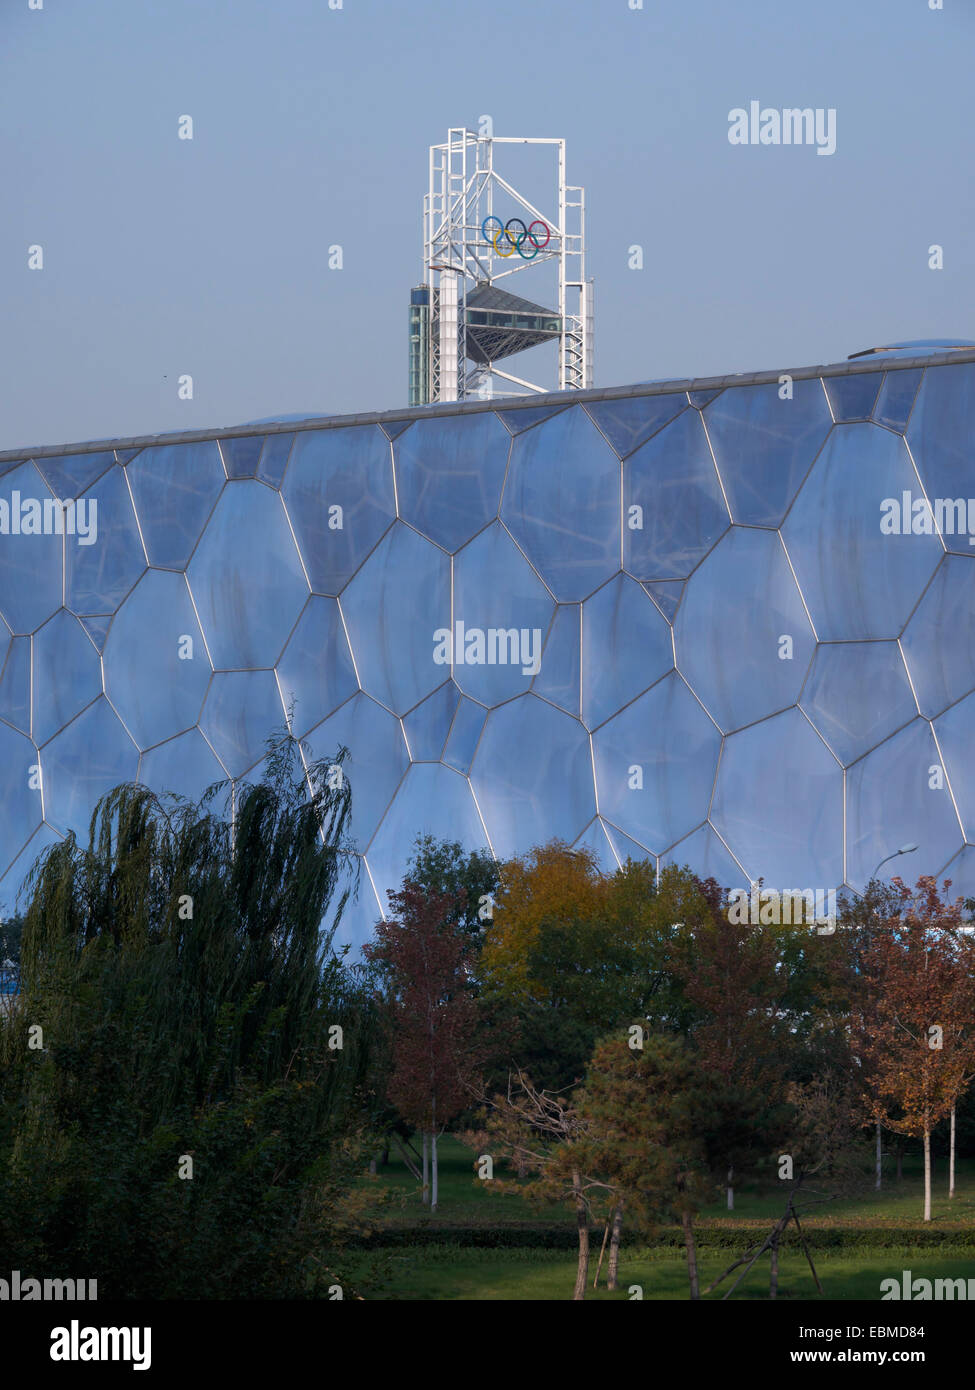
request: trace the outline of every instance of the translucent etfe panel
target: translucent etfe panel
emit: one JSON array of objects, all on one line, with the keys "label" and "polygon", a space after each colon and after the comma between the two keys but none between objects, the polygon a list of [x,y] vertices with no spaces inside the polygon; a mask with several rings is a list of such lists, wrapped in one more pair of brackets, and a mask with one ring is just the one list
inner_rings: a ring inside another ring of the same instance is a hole
[{"label": "translucent etfe panel", "polygon": [[144,575],[115,617],[103,653],[106,694],[140,748],[146,749],[182,732],[198,721],[211,674],[210,662],[183,574],[152,569]]},{"label": "translucent etfe panel", "polygon": [[343,765],[351,787],[352,804],[350,833],[360,851],[365,849],[387,809],[409,763],[408,753],[399,721],[362,693],[355,696],[314,730],[307,740],[306,762],[334,759],[343,745],[348,749],[349,756]]},{"label": "translucent etfe panel", "polygon": [[647,859],[652,860],[656,868],[657,857],[653,855],[643,846],[625,835],[610,823],[604,820],[603,825],[607,836],[621,865],[625,865],[628,858],[638,862]]},{"label": "translucent etfe panel", "polygon": [[498,412],[499,416],[504,422],[512,434],[520,433],[557,414],[563,407],[524,407]]},{"label": "translucent etfe panel", "polygon": [[390,442],[377,426],[301,432],[296,437],[282,487],[282,491],[314,591],[337,595],[395,519],[396,511]]},{"label": "translucent etfe panel", "polygon": [[939,744],[948,778],[962,824],[966,841],[975,842],[975,780],[972,776],[972,751],[975,746],[975,695],[969,695],[946,711],[934,724],[935,733]]},{"label": "translucent etfe panel", "polygon": [[921,369],[887,371],[874,410],[874,420],[902,433],[907,425],[923,374]]},{"label": "translucent etfe panel", "polygon": [[508,431],[494,413],[468,415],[420,420],[394,442],[394,460],[400,516],[446,549],[454,552],[498,513],[511,439]]},{"label": "translucent etfe panel", "polygon": [[581,635],[581,605],[560,605],[557,609],[543,649],[541,670],[534,680],[532,691],[578,717],[580,710],[580,657]]},{"label": "translucent etfe panel", "polygon": [[461,694],[452,681],[447,681],[405,716],[403,723],[412,759],[416,761],[435,761],[440,759]]},{"label": "translucent etfe panel", "polygon": [[59,509],[51,492],[33,465],[27,463],[14,468],[0,479],[0,611],[13,633],[30,633],[60,606],[62,595],[62,535],[45,530],[45,503],[47,521],[56,525]]},{"label": "translucent etfe panel", "polygon": [[933,717],[975,688],[975,556],[946,555],[904,631],[901,646],[916,691],[921,715]]},{"label": "translucent etfe panel", "polygon": [[232,478],[245,477],[253,477],[256,473],[264,442],[264,436],[251,436],[226,439],[219,442],[228,476]]},{"label": "translucent etfe panel", "polygon": [[665,618],[672,623],[684,590],[684,583],[680,581],[666,581],[649,584],[644,586]]},{"label": "translucent etfe panel", "polygon": [[[373,939],[376,923],[382,919],[382,913],[368,872],[363,861],[356,855],[356,860],[361,866],[358,878],[358,888],[356,893],[354,876],[351,872],[342,876],[332,904],[332,909],[322,925],[326,931],[334,929],[332,940],[333,950],[348,945],[351,949],[347,960],[351,963],[361,958],[361,947]],[[348,885],[350,896],[342,912],[341,918],[336,923],[335,916],[341,895]]]},{"label": "translucent etfe panel", "polygon": [[112,615],[81,615],[79,620],[99,652],[103,650],[112,620]]},{"label": "translucent etfe panel", "polygon": [[75,498],[82,493],[103,473],[116,462],[114,450],[103,451],[38,459],[36,465],[56,497],[66,500]]},{"label": "translucent etfe panel", "polygon": [[641,844],[658,854],[707,818],[721,741],[720,733],[680,677],[672,673],[592,735],[599,813]]},{"label": "translucent etfe panel", "polygon": [[488,717],[471,770],[471,782],[495,852],[504,858],[556,837],[572,843],[596,813],[589,739],[580,723],[530,694],[493,710]]},{"label": "translucent etfe panel", "polygon": [[542,649],[556,607],[550,595],[503,526],[495,523],[456,554],[453,570],[453,676],[460,689],[487,705],[495,704],[527,691],[541,668]]},{"label": "translucent etfe panel", "polygon": [[0,677],[0,718],[13,725],[27,735],[30,731],[31,651],[31,637],[22,636],[11,639]]},{"label": "translucent etfe panel", "polygon": [[881,879],[897,875],[912,884],[921,874],[935,874],[960,849],[963,837],[929,723],[918,718],[847,771],[847,881],[859,892],[874,875],[880,861],[906,844],[918,845],[917,851],[887,862],[878,875]]},{"label": "translucent etfe panel", "polygon": [[224,781],[227,775],[197,727],[144,753],[140,763],[139,780],[158,793],[169,792],[196,802],[211,784]]},{"label": "translucent etfe panel", "polygon": [[273,434],[266,438],[257,471],[257,477],[275,488],[280,488],[295,436],[291,434]]},{"label": "translucent etfe panel", "polygon": [[278,664],[279,683],[286,707],[294,704],[293,733],[300,738],[359,689],[356,674],[338,603],[334,598],[311,596]]},{"label": "translucent etfe panel", "polygon": [[820,644],[799,703],[841,762],[849,764],[915,717],[918,712],[897,642]]},{"label": "translucent etfe panel", "polygon": [[388,910],[386,894],[399,889],[418,835],[429,834],[436,838],[458,841],[468,850],[486,848],[487,840],[466,778],[441,764],[420,763],[409,769],[367,852],[367,861],[384,910]]},{"label": "translucent etfe panel", "polygon": [[47,824],[42,824],[31,837],[27,844],[8,867],[4,865],[5,871],[0,879],[0,913],[6,919],[18,911],[25,911],[29,899],[26,891],[26,881],[37,859],[49,846],[58,842],[61,838]]},{"label": "translucent etfe panel", "polygon": [[572,849],[586,848],[595,855],[598,866],[603,873],[613,874],[619,866],[605,829],[597,816],[574,843]]},{"label": "translucent etfe panel", "polygon": [[937,535],[905,533],[901,522],[906,498],[922,497],[905,443],[898,436],[869,424],[837,425],[799,495],[781,531],[820,640],[827,641],[898,637],[944,552]]},{"label": "translucent etfe panel", "polygon": [[501,514],[503,519],[559,602],[582,600],[620,568],[620,464],[614,452],[581,407],[575,406],[532,430],[514,437]]},{"label": "translucent etfe panel", "polygon": [[587,727],[594,729],[673,667],[673,646],[670,626],[636,580],[620,574],[605,585],[582,605],[582,718]]},{"label": "translucent etfe panel", "polygon": [[87,844],[89,821],[97,803],[106,793],[121,784],[136,781],[140,755],[106,699],[102,695],[48,743],[40,755],[43,776],[45,819],[62,835],[73,829],[82,844]]},{"label": "translucent etfe panel", "polygon": [[854,373],[848,376],[824,377],[823,382],[829,401],[834,419],[838,421],[865,420],[870,418],[877,400],[884,373]]},{"label": "translucent etfe panel", "polygon": [[62,609],[40,628],[33,638],[32,737],[41,746],[102,692],[101,664],[98,652],[76,618]]},{"label": "translucent etfe panel", "polygon": [[146,559],[123,470],[117,465],[99,478],[75,505],[76,535],[65,535],[65,604],[78,614],[103,614],[113,612],[146,568]]},{"label": "translucent etfe panel", "polygon": [[760,525],[778,526],[831,428],[832,419],[820,379],[792,381],[792,399],[783,399],[778,384],[731,388],[723,392],[704,412],[712,448],[735,521]]},{"label": "translucent etfe panel", "polygon": [[37,774],[38,752],[30,740],[6,725],[0,723],[0,866],[5,870],[13,862],[42,820],[41,796]]},{"label": "translucent etfe panel", "polygon": [[637,579],[648,581],[685,578],[731,524],[699,413],[687,411],[623,463],[623,545],[624,568]]},{"label": "translucent etfe panel", "polygon": [[186,572],[215,668],[274,666],[310,592],[279,495],[257,481],[236,481],[226,487]]},{"label": "translucent etfe panel", "polygon": [[248,772],[265,757],[267,739],[271,736],[280,736],[285,729],[285,713],[273,670],[219,672],[213,677],[200,721],[200,727],[230,776],[236,779]]},{"label": "translucent etfe panel", "polygon": [[487,712],[484,707],[465,697],[460,702],[456,711],[443,754],[443,761],[451,767],[463,773],[468,772],[483,727]]},{"label": "translucent etfe panel", "polygon": [[451,641],[450,559],[442,550],[403,524],[398,522],[371,555],[342,595],[341,604],[362,688],[398,714],[406,712],[450,675]]},{"label": "translucent etfe panel", "polygon": [[687,398],[682,392],[669,395],[636,397],[593,403],[587,407],[589,413],[617,452],[622,457],[637,449],[687,407]]},{"label": "translucent etfe panel", "polygon": [[927,368],[911,416],[906,435],[928,498],[937,511],[939,502],[945,507],[955,501],[967,504],[961,516],[953,506],[948,511],[953,526],[942,525],[946,548],[964,553],[971,553],[969,539],[975,528],[975,492],[975,363]]},{"label": "translucent etfe panel", "polygon": [[728,732],[790,705],[797,699],[814,649],[814,637],[777,533],[736,527],[726,535],[688,582],[674,625],[677,665],[718,724]]},{"label": "translucent etfe panel", "polygon": [[767,888],[782,892],[788,889],[834,890],[843,880],[843,776],[841,767],[800,711],[791,709],[726,738],[720,762],[710,820],[752,881],[763,877]]},{"label": "translucent etfe panel", "polygon": [[687,392],[689,403],[694,407],[698,409],[703,409],[708,405],[721,393],[720,388],[707,390],[691,391]]},{"label": "translucent etfe panel", "polygon": [[661,868],[671,864],[681,867],[686,866],[703,880],[713,878],[724,888],[749,887],[747,877],[711,826],[703,825],[682,840],[661,858]]},{"label": "translucent etfe panel", "polygon": [[185,567],[225,482],[225,474],[216,440],[146,448],[128,465],[127,472],[151,565],[180,569]]}]

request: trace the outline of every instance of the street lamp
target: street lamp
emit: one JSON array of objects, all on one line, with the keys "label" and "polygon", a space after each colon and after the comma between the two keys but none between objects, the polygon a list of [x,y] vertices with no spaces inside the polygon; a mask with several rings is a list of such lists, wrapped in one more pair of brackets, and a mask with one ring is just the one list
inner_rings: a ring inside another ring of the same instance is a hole
[{"label": "street lamp", "polygon": [[903,846],[896,851],[888,855],[879,862],[871,877],[872,879],[876,879],[878,873],[883,864],[896,857],[914,852],[918,849],[918,845],[912,843]]}]

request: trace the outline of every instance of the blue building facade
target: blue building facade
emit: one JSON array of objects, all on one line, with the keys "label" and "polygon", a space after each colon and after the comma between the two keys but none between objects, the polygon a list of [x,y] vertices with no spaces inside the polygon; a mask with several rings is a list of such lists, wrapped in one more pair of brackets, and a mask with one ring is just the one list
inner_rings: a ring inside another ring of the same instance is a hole
[{"label": "blue building facade", "polygon": [[422,830],[507,856],[554,837],[592,848],[608,869],[630,856],[685,864],[732,887],[760,878],[779,889],[862,887],[882,858],[906,843],[918,845],[902,872],[948,875],[962,894],[975,886],[975,351],[862,360],[823,368],[256,426],[0,454],[0,897],[9,906],[34,856],[71,828],[83,838],[96,799],[126,779],[193,796],[218,778],[247,778],[288,709],[313,761],[349,747],[353,832],[366,870],[339,939],[364,940]]}]

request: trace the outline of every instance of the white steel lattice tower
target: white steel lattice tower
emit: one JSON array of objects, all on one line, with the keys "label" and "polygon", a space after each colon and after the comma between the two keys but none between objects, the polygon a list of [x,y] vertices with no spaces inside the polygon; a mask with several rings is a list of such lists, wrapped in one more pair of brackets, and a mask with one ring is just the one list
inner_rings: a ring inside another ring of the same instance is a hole
[{"label": "white steel lattice tower", "polygon": [[[497,379],[507,384],[498,394],[521,395],[552,390],[583,389],[592,385],[593,283],[585,277],[585,220],[584,189],[566,184],[564,139],[497,137],[458,127],[449,129],[447,143],[430,147],[429,190],[424,200],[424,282],[411,291],[409,404],[493,396]],[[549,196],[525,196],[496,165],[511,146],[539,146],[554,157],[554,181]],[[542,386],[498,365],[513,355],[552,340],[557,343],[556,379]],[[517,288],[547,285],[558,301],[554,310],[511,291],[513,276],[530,274]]]}]

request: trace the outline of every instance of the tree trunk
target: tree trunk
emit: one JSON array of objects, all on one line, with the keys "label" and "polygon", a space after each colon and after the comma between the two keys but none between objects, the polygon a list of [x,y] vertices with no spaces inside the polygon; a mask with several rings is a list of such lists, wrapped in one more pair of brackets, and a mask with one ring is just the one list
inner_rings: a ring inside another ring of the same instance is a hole
[{"label": "tree trunk", "polygon": [[696,1252],[690,1211],[685,1210],[682,1214],[682,1225],[684,1233],[690,1288],[690,1300],[696,1300],[700,1299]]},{"label": "tree trunk", "polygon": [[732,1212],[734,1209],[733,1166],[729,1166],[727,1180],[727,1209]]},{"label": "tree trunk", "polygon": [[617,1289],[620,1239],[623,1216],[623,1204],[621,1201],[617,1206],[614,1213],[611,1235],[607,1285],[608,1289],[613,1290]]},{"label": "tree trunk", "polygon": [[589,1256],[589,1233],[586,1207],[582,1192],[581,1175],[576,1170],[572,1175],[572,1185],[575,1196],[579,1252],[576,1282],[572,1301],[580,1301],[584,1299],[588,1274]]},{"label": "tree trunk", "polygon": [[955,1161],[956,1139],[956,1108],[953,1103],[951,1111],[950,1124],[949,1180],[949,1199],[953,1198],[955,1194]]},{"label": "tree trunk", "polygon": [[372,1158],[369,1163],[369,1174],[375,1176],[377,1171],[377,1162],[376,1158]]},{"label": "tree trunk", "polygon": [[876,1176],[875,1187],[877,1191],[881,1190],[882,1180],[882,1129],[880,1121],[878,1119],[876,1129]]},{"label": "tree trunk", "polygon": [[774,1300],[777,1296],[778,1282],[778,1238],[776,1234],[772,1239],[770,1247],[770,1298]]},{"label": "tree trunk", "polygon": [[931,1221],[931,1134],[929,1125],[926,1120],[924,1132],[924,1221]]},{"label": "tree trunk", "polygon": [[438,1154],[437,1143],[438,1137],[436,1131],[431,1134],[432,1152],[432,1191],[431,1210],[436,1212],[438,1203]]},{"label": "tree trunk", "polygon": [[424,1130],[422,1134],[422,1200],[425,1205],[429,1202],[429,1168],[428,1145],[428,1133]]}]

